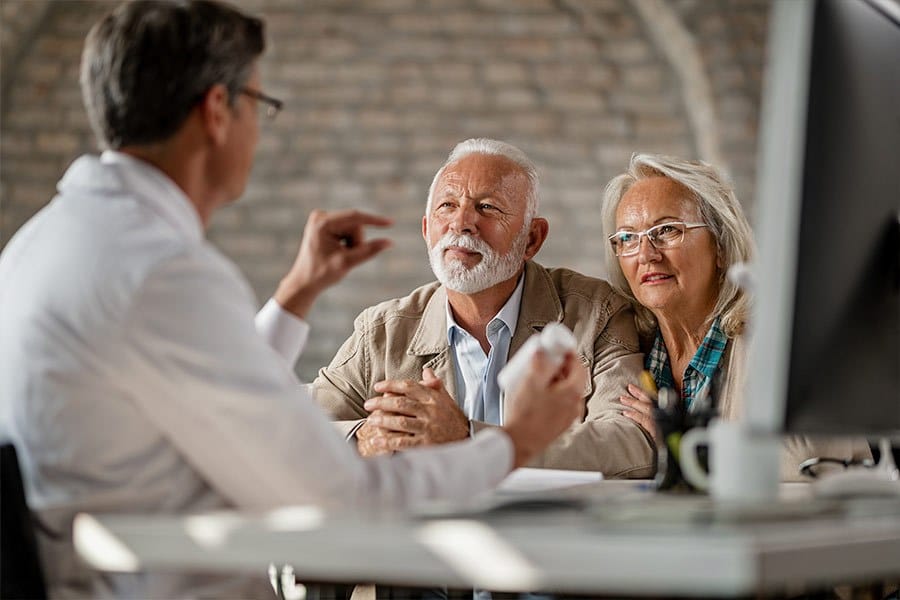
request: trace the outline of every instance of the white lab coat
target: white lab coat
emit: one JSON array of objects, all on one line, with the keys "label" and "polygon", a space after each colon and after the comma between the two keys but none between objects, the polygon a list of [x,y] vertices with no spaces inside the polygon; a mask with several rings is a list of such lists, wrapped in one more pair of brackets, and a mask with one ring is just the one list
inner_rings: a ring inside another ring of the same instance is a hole
[{"label": "white lab coat", "polygon": [[503,431],[488,431],[467,442],[364,461],[338,435],[298,382],[289,364],[305,334],[305,326],[268,305],[269,341],[254,326],[255,298],[236,266],[206,241],[196,211],[178,187],[156,168],[121,153],[105,153],[101,159],[87,155],[76,160],[59,183],[59,195],[14,236],[0,258],[0,423],[17,445],[30,504],[47,524],[61,533],[62,541],[41,543],[52,596],[106,592],[134,597],[253,595],[246,580],[169,576],[93,579],[76,558],[71,543],[71,519],[78,512],[184,513],[223,507],[259,509],[311,502],[329,508],[363,505],[407,505],[412,501],[434,497],[466,498],[488,489],[509,473],[513,446]]}]

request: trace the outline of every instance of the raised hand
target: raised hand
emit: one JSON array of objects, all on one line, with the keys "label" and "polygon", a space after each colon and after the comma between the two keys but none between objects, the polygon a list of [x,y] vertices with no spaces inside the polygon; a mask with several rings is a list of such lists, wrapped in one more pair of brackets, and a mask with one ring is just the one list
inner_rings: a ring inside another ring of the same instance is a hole
[{"label": "raised hand", "polygon": [[279,285],[274,297],[282,307],[300,317],[304,317],[320,293],[343,278],[351,269],[368,260],[391,245],[391,241],[387,239],[366,240],[364,233],[366,226],[384,227],[392,224],[391,219],[354,210],[329,212],[314,210],[308,219],[297,256],[291,268]]}]

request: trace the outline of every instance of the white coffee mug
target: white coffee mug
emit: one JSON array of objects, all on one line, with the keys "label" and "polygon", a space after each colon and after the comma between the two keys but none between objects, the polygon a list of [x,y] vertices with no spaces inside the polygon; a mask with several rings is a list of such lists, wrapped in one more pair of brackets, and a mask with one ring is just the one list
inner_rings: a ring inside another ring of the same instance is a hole
[{"label": "white coffee mug", "polygon": [[[681,440],[679,465],[686,480],[698,489],[708,490],[714,498],[731,501],[759,501],[776,497],[779,478],[779,460],[781,444],[776,435],[756,434],[749,431],[739,422],[713,419],[707,428],[694,428],[685,433]],[[706,444],[709,449],[709,474],[703,469],[698,458],[698,446]]]}]

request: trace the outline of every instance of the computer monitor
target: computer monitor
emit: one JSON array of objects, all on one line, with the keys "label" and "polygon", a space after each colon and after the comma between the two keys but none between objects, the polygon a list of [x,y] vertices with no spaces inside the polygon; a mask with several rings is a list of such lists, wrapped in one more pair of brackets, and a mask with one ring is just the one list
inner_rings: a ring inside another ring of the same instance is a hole
[{"label": "computer monitor", "polygon": [[773,3],[768,68],[763,105],[755,227],[760,252],[753,269],[755,285],[745,422],[757,433],[849,434],[875,437],[900,435],[900,7],[895,0],[800,0]]}]

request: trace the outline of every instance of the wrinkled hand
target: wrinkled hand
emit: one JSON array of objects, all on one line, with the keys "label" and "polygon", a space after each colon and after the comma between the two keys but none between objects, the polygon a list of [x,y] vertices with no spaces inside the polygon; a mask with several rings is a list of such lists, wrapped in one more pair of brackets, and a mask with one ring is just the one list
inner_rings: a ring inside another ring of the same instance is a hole
[{"label": "wrinkled hand", "polygon": [[623,414],[637,423],[650,434],[659,446],[659,433],[657,429],[653,413],[654,408],[656,404],[649,394],[640,387],[630,383],[627,387],[628,395],[624,395],[619,398],[620,402],[628,407]]},{"label": "wrinkled hand", "polygon": [[572,424],[575,419],[580,417],[584,408],[583,390],[587,379],[587,371],[573,353],[568,353],[560,366],[556,369],[543,351],[538,351],[532,358],[526,375],[507,395],[507,421],[503,428],[511,438],[515,449],[514,467],[523,466],[546,447]]},{"label": "wrinkled hand", "polygon": [[351,269],[368,260],[391,245],[390,240],[384,239],[365,240],[364,231],[365,226],[387,226],[393,223],[391,219],[354,210],[329,212],[314,210],[309,216],[298,253],[294,263],[288,273],[282,280],[274,296],[275,300],[285,309],[302,318],[308,312],[317,296],[327,288],[341,280]]},{"label": "wrinkled hand", "polygon": [[407,380],[391,380],[380,382],[374,388],[383,395],[367,400],[364,407],[371,412],[365,425],[357,431],[358,445],[361,454],[390,452],[417,446],[439,444],[465,439],[469,434],[469,423],[466,417],[446,391],[442,383],[427,367],[423,372],[423,379],[418,382]]},{"label": "wrinkled hand", "polygon": [[[356,432],[357,444],[357,449],[359,454],[364,457],[370,457],[385,454],[390,454],[396,449],[401,447],[403,443],[398,438],[408,438],[409,434],[401,432],[390,431],[373,425],[367,420]],[[372,414],[383,414],[381,410]]]}]

